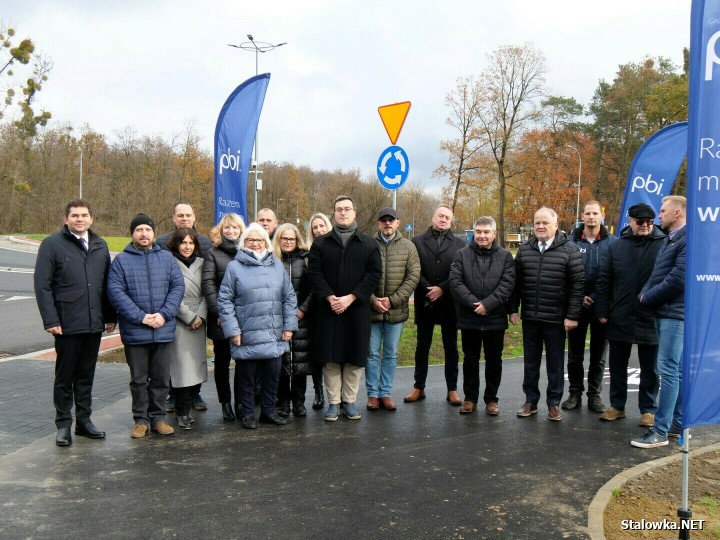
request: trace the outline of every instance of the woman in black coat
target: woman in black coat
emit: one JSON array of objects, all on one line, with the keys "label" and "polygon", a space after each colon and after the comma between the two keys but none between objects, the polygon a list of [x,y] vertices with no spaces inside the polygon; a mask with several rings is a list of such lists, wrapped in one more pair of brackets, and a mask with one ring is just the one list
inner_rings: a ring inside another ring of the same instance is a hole
[{"label": "woman in black coat", "polygon": [[311,372],[310,364],[312,353],[312,326],[308,311],[312,301],[312,296],[307,267],[308,249],[296,226],[286,222],[278,227],[273,238],[273,251],[276,257],[281,260],[290,278],[297,297],[298,313],[298,331],[293,334],[289,352],[283,355],[278,392],[278,414],[285,417],[289,416],[292,401],[292,411],[295,416],[302,417],[308,415],[304,404],[307,385],[307,375]]},{"label": "woman in black coat", "polygon": [[[224,420],[231,421],[235,419],[232,404],[232,397],[229,381],[229,367],[231,358],[229,341],[223,334],[218,315],[217,300],[218,291],[223,279],[227,265],[234,259],[237,252],[237,242],[245,227],[242,217],[234,213],[229,213],[222,218],[216,227],[212,229],[209,235],[213,246],[205,255],[202,271],[202,289],[207,302],[208,316],[207,326],[208,332],[208,337],[212,339],[214,352],[214,376],[218,397],[222,407]],[[235,395],[237,401],[238,389],[238,377],[236,369],[234,384]]]}]

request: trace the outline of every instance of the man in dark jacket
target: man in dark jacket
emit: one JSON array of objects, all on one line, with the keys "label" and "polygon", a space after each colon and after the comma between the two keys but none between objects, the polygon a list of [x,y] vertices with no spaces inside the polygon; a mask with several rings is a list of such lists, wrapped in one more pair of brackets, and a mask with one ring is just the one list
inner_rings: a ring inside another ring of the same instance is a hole
[{"label": "man in dark jacket", "polygon": [[595,315],[596,281],[611,242],[615,241],[616,237],[610,234],[602,223],[605,217],[601,204],[597,201],[591,201],[585,204],[583,215],[584,224],[571,233],[570,240],[576,244],[582,256],[585,273],[585,287],[582,312],[576,328],[568,332],[568,362],[567,367],[569,383],[569,398],[561,404],[562,409],[570,410],[581,406],[583,390],[585,345],[588,328],[590,329],[590,357],[588,371],[588,408],[594,412],[601,413],[607,409],[600,395],[603,379],[607,344],[606,326],[600,323]]},{"label": "man in dark jacket", "polygon": [[455,299],[458,325],[461,331],[462,346],[464,355],[463,370],[464,401],[459,412],[464,415],[476,411],[479,395],[479,365],[481,346],[485,348],[485,375],[486,383],[484,399],[486,413],[492,416],[499,415],[499,400],[497,394],[501,380],[504,337],[508,324],[507,303],[515,286],[515,268],[512,255],[496,243],[497,225],[491,217],[481,217],[474,224],[473,243],[457,252],[451,268],[449,281],[451,293]]},{"label": "man in dark jacket", "polygon": [[[196,218],[192,206],[184,202],[179,202],[174,205],[172,220],[175,226],[174,230],[164,234],[157,238],[156,243],[163,250],[170,251],[167,244],[175,230],[182,228],[190,228],[195,229]],[[202,384],[197,384],[191,399],[192,406],[195,410],[202,411],[207,410],[207,405],[202,398],[200,394]],[[208,237],[202,234],[197,233],[200,244],[201,257],[205,257],[212,247],[212,243]],[[175,403],[174,391],[171,386],[166,406],[166,412],[173,412]]]},{"label": "man in dark jacket", "polygon": [[185,289],[182,274],[174,257],[154,243],[154,221],[146,214],[137,214],[130,224],[132,242],[113,260],[108,279],[108,292],[111,303],[118,311],[121,337],[131,375],[130,387],[135,425],[131,433],[132,438],[143,438],[151,428],[162,435],[170,435],[175,431],[165,420],[164,404],[167,397],[169,386],[172,343],[175,339],[175,317],[182,301]]},{"label": "man in dark jacket", "polygon": [[668,236],[658,254],[652,274],[640,293],[640,304],[654,309],[658,339],[657,369],[662,381],[654,424],[643,436],[631,441],[632,446],[643,448],[651,448],[668,445],[668,436],[679,437],[682,425],[682,418],[680,384],[682,375],[682,361],[684,330],[685,252],[686,199],[682,196],[666,196],[663,200],[659,215],[660,221]]},{"label": "man in dark jacket", "polygon": [[524,373],[523,388],[527,400],[517,413],[517,417],[528,417],[536,413],[540,394],[538,386],[543,347],[545,343],[548,385],[546,398],[549,420],[558,421],[562,419],[559,407],[564,385],[564,353],[566,332],[576,328],[581,314],[585,281],[585,274],[581,257],[577,246],[568,240],[567,234],[558,231],[558,220],[556,211],[542,206],[534,215],[534,235],[525,244],[521,245],[516,257],[516,284],[510,307],[510,321],[514,324],[519,324],[518,305],[522,306],[522,324],[524,355]]},{"label": "man in dark jacket", "polygon": [[602,421],[612,421],[626,417],[625,408],[627,397],[628,364],[633,344],[637,344],[640,372],[638,402],[641,414],[640,426],[650,427],[654,424],[655,402],[659,383],[656,371],[657,341],[654,317],[651,309],[639,303],[639,293],[651,274],[657,254],[666,235],[652,224],[656,212],[648,204],[633,205],[628,212],[630,224],[621,230],[618,240],[609,245],[608,256],[597,282],[596,314],[601,323],[606,324],[609,344],[610,390],[610,408],[599,416]]},{"label": "man in dark jacket", "polygon": [[379,284],[371,298],[372,313],[370,345],[365,374],[368,399],[366,407],[369,411],[381,408],[391,411],[397,410],[390,394],[393,386],[397,363],[399,344],[405,322],[409,317],[409,299],[418,283],[420,275],[420,261],[414,244],[399,233],[400,220],[394,208],[383,208],[379,211],[377,223],[379,230],[375,236],[382,260],[382,276]]},{"label": "man in dark jacket", "polygon": [[40,245],[34,275],[35,296],[45,329],[55,337],[56,363],[53,399],[56,410],[57,446],[69,446],[72,442],[71,432],[73,399],[75,403],[76,434],[95,439],[105,438],[105,432],[98,430],[91,421],[92,387],[102,331],[113,332],[117,315],[108,302],[106,287],[110,258],[107,242],[89,230],[93,222],[92,209],[87,201],[76,199],[68,203],[65,210],[64,225],[61,231],[46,238]]},{"label": "man in dark jacket", "polygon": [[449,288],[450,267],[457,251],[465,246],[465,241],[453,235],[451,228],[453,217],[452,209],[446,205],[439,205],[434,211],[430,226],[424,235],[414,237],[412,241],[416,247],[420,258],[421,268],[420,280],[414,294],[414,306],[417,337],[415,356],[414,389],[404,397],[404,402],[414,402],[425,399],[425,389],[428,370],[429,354],[435,325],[440,324],[445,357],[445,375],[447,391],[446,400],[451,404],[459,407],[462,403],[457,392],[458,365],[459,357],[457,346],[457,328],[454,304]]},{"label": "man in dark jacket", "polygon": [[331,422],[337,420],[341,401],[345,402],[344,413],[349,419],[358,420],[361,416],[355,405],[362,371],[366,363],[370,336],[370,297],[378,285],[382,272],[382,264],[377,244],[373,238],[362,233],[357,227],[354,203],[350,197],[338,196],[334,203],[334,228],[327,234],[315,239],[310,250],[308,269],[312,286],[315,309],[315,361],[324,364],[323,372],[329,403],[324,420]]}]

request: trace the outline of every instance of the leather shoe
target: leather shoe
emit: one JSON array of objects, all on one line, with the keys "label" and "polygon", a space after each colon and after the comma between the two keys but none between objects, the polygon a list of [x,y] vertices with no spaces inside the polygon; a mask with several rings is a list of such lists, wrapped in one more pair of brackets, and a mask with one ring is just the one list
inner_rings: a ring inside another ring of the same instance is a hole
[{"label": "leather shoe", "polygon": [[477,404],[474,402],[467,400],[466,399],[462,405],[459,411],[460,414],[468,414],[473,412],[477,410]]},{"label": "leather shoe", "polygon": [[497,416],[500,412],[498,404],[495,402],[490,402],[486,404],[486,414],[493,416]]},{"label": "leather shoe", "polygon": [[96,426],[90,421],[83,424],[77,424],[75,428],[75,434],[93,439],[102,439],[106,437],[106,432],[98,430]]},{"label": "leather shoe", "polygon": [[251,415],[247,416],[242,418],[242,424],[243,428],[248,429],[257,429],[257,422],[255,416]]},{"label": "leather shoe", "polygon": [[72,437],[70,431],[70,427],[58,428],[56,439],[56,445],[62,447],[70,446],[72,442]]},{"label": "leather shoe", "polygon": [[560,412],[560,408],[556,405],[549,405],[548,408],[548,419],[552,421],[561,421],[562,417],[561,413]]},{"label": "leather shoe", "polygon": [[581,406],[582,402],[582,395],[575,392],[571,392],[568,397],[561,405],[562,409],[568,410],[572,410]]},{"label": "leather shoe", "polygon": [[272,412],[274,413],[267,414],[261,413],[259,418],[259,422],[262,423],[277,425],[284,425],[288,423],[287,419],[284,418],[277,414],[278,413]]},{"label": "leather shoe", "polygon": [[367,403],[366,405],[366,409],[370,411],[378,410],[379,408],[379,399],[376,397],[368,397]]},{"label": "leather shoe", "polygon": [[324,408],[324,398],[322,390],[315,390],[315,398],[312,405],[313,410],[320,410]]},{"label": "leather shoe", "polygon": [[446,399],[451,405],[456,406],[460,406],[462,405],[462,401],[461,401],[457,392],[453,390],[448,392]]},{"label": "leather shoe", "polygon": [[418,402],[416,401],[424,400],[426,397],[424,390],[414,388],[410,393],[403,398],[403,401],[407,403]]},{"label": "leather shoe", "polygon": [[518,417],[528,417],[532,415],[537,414],[538,410],[537,405],[527,402],[525,402],[521,408],[516,413]]},{"label": "leather shoe", "polygon": [[223,419],[226,421],[234,421],[236,417],[235,416],[232,405],[229,403],[223,403],[222,406]]},{"label": "leather shoe", "polygon": [[379,403],[380,408],[390,411],[395,411],[397,407],[393,400],[388,396],[380,398]]}]

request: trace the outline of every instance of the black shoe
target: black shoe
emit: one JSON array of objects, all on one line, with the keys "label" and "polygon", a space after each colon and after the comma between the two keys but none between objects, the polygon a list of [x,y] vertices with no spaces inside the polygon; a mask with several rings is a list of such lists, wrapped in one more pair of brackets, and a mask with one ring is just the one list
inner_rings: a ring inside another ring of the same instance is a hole
[{"label": "black shoe", "polygon": [[581,395],[577,393],[571,392],[569,395],[568,399],[564,401],[561,405],[562,409],[567,410],[571,410],[580,407],[582,402]]},{"label": "black shoe", "polygon": [[259,420],[260,423],[264,423],[278,425],[285,425],[288,421],[284,418],[273,412],[274,413],[268,414],[261,413]]},{"label": "black shoe", "polygon": [[277,414],[283,417],[288,417],[290,414],[290,403],[287,401],[281,402],[277,409]]},{"label": "black shoe", "polygon": [[192,400],[192,408],[198,411],[205,411],[209,408],[208,407],[206,403],[199,394],[195,396],[194,396]]},{"label": "black shoe", "polygon": [[223,403],[222,405],[223,419],[226,421],[234,421],[236,416],[234,414],[232,405],[229,403]]},{"label": "black shoe", "polygon": [[106,437],[106,432],[98,430],[96,426],[90,421],[83,424],[77,424],[75,428],[75,434],[93,439],[102,439]]},{"label": "black shoe", "polygon": [[248,429],[257,429],[257,422],[255,416],[250,415],[242,418],[242,424],[243,428]]},{"label": "black shoe", "polygon": [[174,396],[169,396],[166,401],[165,410],[166,413],[170,413],[174,412],[175,408],[175,400]]},{"label": "black shoe", "polygon": [[307,416],[307,410],[303,403],[297,403],[293,404],[293,414],[297,417],[303,417]]},{"label": "black shoe", "polygon": [[61,428],[58,428],[56,439],[56,445],[62,447],[70,446],[72,442],[72,438],[70,430],[70,427],[65,427]]},{"label": "black shoe", "polygon": [[315,391],[315,398],[312,405],[313,410],[320,410],[324,408],[324,398],[323,394],[322,389],[320,389]]},{"label": "black shoe", "polygon": [[602,413],[606,411],[608,407],[604,404],[600,396],[596,395],[588,397],[587,405],[590,410],[596,413]]},{"label": "black shoe", "polygon": [[189,430],[191,429],[191,425],[194,421],[190,415],[188,414],[189,415],[179,416],[177,418],[178,424],[178,428],[181,429],[185,430]]}]

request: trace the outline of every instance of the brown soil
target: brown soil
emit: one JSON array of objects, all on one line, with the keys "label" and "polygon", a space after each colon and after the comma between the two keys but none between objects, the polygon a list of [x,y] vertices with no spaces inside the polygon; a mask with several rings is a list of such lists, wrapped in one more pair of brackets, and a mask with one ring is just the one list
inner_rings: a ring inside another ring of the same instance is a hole
[{"label": "brown soil", "polygon": [[[607,540],[644,539],[660,539],[677,538],[677,532],[648,530],[622,530],[622,521],[627,520],[651,522],[661,522],[665,519],[678,523],[677,511],[681,505],[682,461],[677,461],[629,481],[620,488],[620,493],[613,497],[605,509],[604,518],[604,529]],[[720,539],[720,449],[696,456],[691,452],[689,471],[689,496],[692,519],[704,520],[701,530],[690,531],[690,539]]]}]

